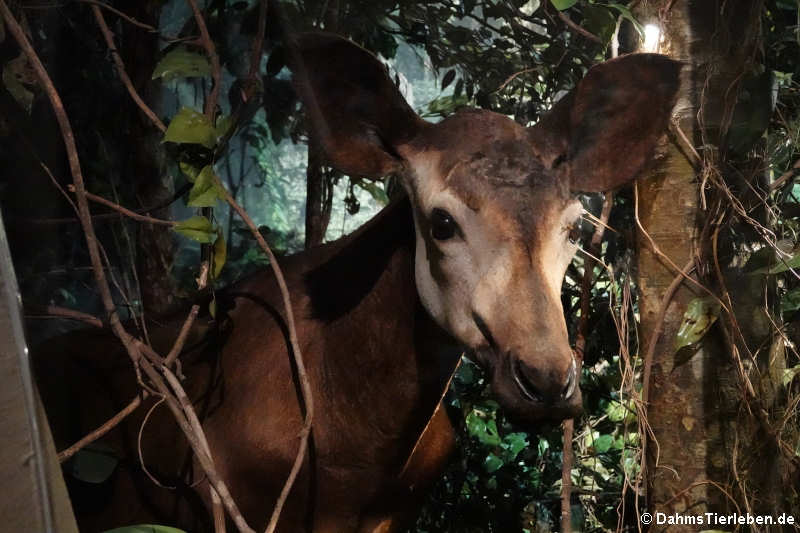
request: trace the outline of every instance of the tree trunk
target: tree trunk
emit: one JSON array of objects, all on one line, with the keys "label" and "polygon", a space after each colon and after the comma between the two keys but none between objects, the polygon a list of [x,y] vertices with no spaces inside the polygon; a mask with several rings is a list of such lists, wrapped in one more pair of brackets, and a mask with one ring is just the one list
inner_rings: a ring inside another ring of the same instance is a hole
[{"label": "tree trunk", "polygon": [[[175,247],[170,227],[150,224],[138,224],[137,228],[136,251],[136,264],[142,307],[145,313],[160,316],[168,314],[180,304],[176,298],[177,282],[172,273]],[[133,102],[129,100],[131,139],[136,140],[131,145],[129,164],[124,167],[124,178],[127,183],[135,183],[135,193],[140,207],[148,208],[166,203],[173,195],[173,187],[166,172],[165,155],[161,141],[162,135],[143,114]],[[118,39],[117,45],[125,57],[126,67],[134,85],[151,108],[159,115],[161,87],[159,82],[151,80],[152,72],[158,57],[158,35],[125,25],[125,41]],[[157,27],[162,2],[148,1],[136,4],[133,16]],[[169,218],[170,207],[166,207],[149,214],[159,218]]]},{"label": "tree trunk", "polygon": [[[663,331],[654,348],[647,411],[652,434],[646,445],[647,510],[654,514],[701,516],[705,513],[747,512],[777,516],[782,512],[778,469],[781,458],[775,438],[765,434],[779,383],[770,379],[783,363],[782,346],[766,313],[771,292],[765,276],[744,275],[741,268],[760,235],[732,208],[732,198],[739,201],[752,219],[766,225],[765,210],[759,210],[747,187],[763,180],[759,162],[735,163],[737,155],[728,148],[729,125],[742,83],[753,72],[759,46],[761,2],[746,0],[660,0],[647,3],[638,14],[643,23],[659,23],[665,37],[659,51],[687,62],[681,98],[676,109],[676,129],[666,153],[650,177],[639,181],[639,218],[649,237],[640,233],[638,260],[642,349],[647,350],[654,331],[663,323]],[[696,353],[687,360],[674,352],[675,337],[689,300],[710,295],[688,280],[678,287],[663,318],[660,311],[667,288],[677,275],[664,256],[682,269],[694,258],[695,278],[717,296],[724,306],[734,310],[733,318],[723,309],[715,326],[703,338]],[[653,525],[652,531],[698,531],[696,525]],[[698,528],[728,530],[733,526],[707,523]],[[755,395],[746,392],[751,382]],[[650,237],[661,254],[655,253]]]}]

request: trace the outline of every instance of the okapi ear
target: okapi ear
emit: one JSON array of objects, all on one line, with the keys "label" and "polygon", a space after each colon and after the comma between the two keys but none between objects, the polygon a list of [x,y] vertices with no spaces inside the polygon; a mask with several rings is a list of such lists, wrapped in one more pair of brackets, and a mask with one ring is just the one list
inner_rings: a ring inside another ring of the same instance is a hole
[{"label": "okapi ear", "polygon": [[389,76],[386,67],[370,52],[339,36],[322,33],[308,33],[301,35],[289,49],[294,85],[305,105],[311,128],[319,140],[330,164],[345,173],[369,177],[380,177],[400,170],[401,162],[395,151],[396,147],[414,137],[419,129],[425,124],[408,105]]},{"label": "okapi ear", "polygon": [[528,130],[534,150],[545,165],[559,171],[575,191],[596,192],[614,189],[636,178],[652,157],[658,141],[667,130],[671,114],[677,98],[683,64],[658,54],[632,54],[608,61],[591,68],[575,89],[559,101],[541,121]]}]

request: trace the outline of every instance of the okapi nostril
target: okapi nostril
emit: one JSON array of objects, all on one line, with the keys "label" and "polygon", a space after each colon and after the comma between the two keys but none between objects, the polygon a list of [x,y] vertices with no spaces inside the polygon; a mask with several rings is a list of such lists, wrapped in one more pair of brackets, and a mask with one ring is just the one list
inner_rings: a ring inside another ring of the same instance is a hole
[{"label": "okapi nostril", "polygon": [[573,358],[567,377],[564,387],[561,394],[562,400],[568,400],[575,392],[578,379],[577,376],[577,366],[574,358]]},{"label": "okapi nostril", "polygon": [[569,368],[569,372],[567,374],[567,380],[564,384],[564,388],[561,393],[561,400],[569,400],[575,392],[576,387],[577,389],[578,377],[578,367],[575,363],[575,359],[573,357],[572,362]]},{"label": "okapi nostril", "polygon": [[520,390],[527,399],[534,402],[542,403],[544,399],[537,387],[535,386],[522,370],[521,364],[518,360],[513,366],[512,374],[515,382]]}]

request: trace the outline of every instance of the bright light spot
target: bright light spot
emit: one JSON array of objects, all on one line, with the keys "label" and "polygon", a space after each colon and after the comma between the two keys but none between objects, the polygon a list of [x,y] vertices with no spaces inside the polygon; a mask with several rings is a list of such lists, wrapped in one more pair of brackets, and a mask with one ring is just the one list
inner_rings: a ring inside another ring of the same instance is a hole
[{"label": "bright light spot", "polygon": [[644,42],[642,47],[644,52],[657,52],[658,50],[661,37],[661,30],[656,24],[647,24],[644,28],[645,37]]}]

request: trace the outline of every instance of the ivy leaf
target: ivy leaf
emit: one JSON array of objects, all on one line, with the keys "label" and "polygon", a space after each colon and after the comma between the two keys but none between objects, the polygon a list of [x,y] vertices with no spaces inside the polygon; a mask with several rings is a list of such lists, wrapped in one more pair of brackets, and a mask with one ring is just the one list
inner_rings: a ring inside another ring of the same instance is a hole
[{"label": "ivy leaf", "polygon": [[[34,93],[25,86],[34,86],[36,83],[35,75],[31,66],[24,54],[20,54],[18,57],[7,62],[2,69],[2,80],[7,90],[20,106],[30,113],[34,98]],[[0,26],[3,26],[2,21],[0,18]]]},{"label": "ivy leaf", "polygon": [[800,253],[797,253],[790,258],[783,260],[779,260],[780,262],[770,267],[765,267],[754,270],[752,273],[757,274],[776,274],[788,271],[788,270],[800,268]]},{"label": "ivy leaf", "polygon": [[200,243],[207,244],[211,243],[216,238],[216,233],[209,219],[203,216],[194,216],[186,220],[180,222],[173,227],[174,231],[184,236]]},{"label": "ivy leaf", "polygon": [[798,365],[793,367],[785,369],[783,372],[782,380],[784,387],[788,387],[789,385],[800,372],[800,365]]},{"label": "ivy leaf", "polygon": [[380,187],[377,183],[370,181],[363,181],[363,180],[356,183],[359,187],[367,191],[372,197],[376,201],[383,205],[387,205],[389,203],[389,199],[384,189]]},{"label": "ivy leaf", "polygon": [[493,420],[484,421],[474,408],[466,417],[466,424],[469,434],[477,438],[482,444],[490,446],[496,446],[500,445],[501,441],[497,431],[496,422]]},{"label": "ivy leaf", "polygon": [[494,454],[490,452],[487,456],[484,462],[484,467],[486,468],[487,472],[492,473],[496,471],[504,465],[503,460]]},{"label": "ivy leaf", "polygon": [[563,11],[573,6],[577,3],[577,0],[550,0],[553,6],[560,11]]},{"label": "ivy leaf", "polygon": [[209,119],[205,115],[187,107],[182,107],[173,118],[168,127],[164,135],[163,142],[169,142],[189,144],[199,144],[210,149],[214,147],[216,143],[216,136],[214,128]]},{"label": "ivy leaf", "polygon": [[710,297],[693,299],[688,304],[676,337],[674,350],[677,352],[681,349],[697,342],[704,336],[719,316],[720,306],[716,300]]},{"label": "ivy leaf", "polygon": [[595,452],[600,454],[605,453],[611,448],[614,443],[614,438],[610,435],[602,435],[594,440],[593,445]]},{"label": "ivy leaf", "polygon": [[507,461],[514,461],[519,453],[528,446],[527,435],[528,434],[520,432],[513,432],[515,433],[510,433],[504,436],[502,445],[507,451]]},{"label": "ivy leaf", "polygon": [[180,162],[179,167],[180,171],[184,174],[189,182],[195,183],[197,177],[200,171],[197,167],[185,162]]},{"label": "ivy leaf", "polygon": [[617,10],[623,18],[627,19],[634,27],[639,34],[642,39],[644,36],[644,28],[642,24],[635,18],[629,8],[625,6],[618,3],[609,3],[608,6]]},{"label": "ivy leaf", "polygon": [[191,207],[213,207],[218,199],[223,197],[218,185],[212,166],[205,166],[197,176],[193,186],[189,193],[189,197],[187,205]]},{"label": "ivy leaf", "polygon": [[226,242],[221,230],[217,229],[217,238],[214,243],[213,248],[213,278],[217,280],[222,269],[226,262],[227,256],[227,251]]},{"label": "ivy leaf", "polygon": [[234,123],[232,116],[228,115],[223,115],[218,118],[216,123],[215,132],[215,140],[217,143],[227,134],[229,130],[233,127]]},{"label": "ivy leaf", "polygon": [[585,29],[597,36],[604,43],[608,43],[612,37],[616,27],[616,18],[612,11],[603,6],[597,5],[590,5],[583,8],[583,25]]},{"label": "ivy leaf", "polygon": [[447,87],[454,81],[456,73],[455,69],[450,69],[444,76],[442,80],[441,87],[442,91],[443,90]]},{"label": "ivy leaf", "polygon": [[211,70],[209,62],[205,55],[200,54],[188,51],[187,47],[176,47],[165,55],[157,64],[154,69],[151,79],[163,78],[166,82],[181,78],[196,77],[201,77],[210,75]]},{"label": "ivy leaf", "polygon": [[800,286],[784,294],[781,300],[781,310],[784,312],[791,312],[800,309]]}]

